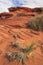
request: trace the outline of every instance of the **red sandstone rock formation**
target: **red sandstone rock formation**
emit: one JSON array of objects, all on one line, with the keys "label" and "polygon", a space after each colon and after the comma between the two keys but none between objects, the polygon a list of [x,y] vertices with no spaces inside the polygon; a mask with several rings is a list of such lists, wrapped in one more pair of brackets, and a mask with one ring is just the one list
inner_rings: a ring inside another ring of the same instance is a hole
[{"label": "red sandstone rock formation", "polygon": [[42,13],[43,13],[43,8],[35,8],[34,7],[33,12]]},{"label": "red sandstone rock formation", "polygon": [[5,19],[9,18],[13,16],[13,14],[5,12],[4,13],[0,13],[0,19]]},{"label": "red sandstone rock formation", "polygon": [[31,8],[21,7],[12,7],[7,9],[11,12],[13,12],[19,10],[23,10],[28,12],[32,12],[32,9]]},{"label": "red sandstone rock formation", "polygon": [[[15,43],[15,41],[19,43],[20,43],[20,45],[24,48],[29,47],[27,46],[33,43],[37,45],[38,46],[40,47],[36,47],[38,48],[33,52],[32,57],[31,55],[27,61],[26,59],[26,65],[43,65],[43,32],[39,31],[40,32],[36,31],[35,31],[31,29],[27,29],[25,26],[26,23],[30,21],[29,20],[33,17],[37,15],[39,15],[39,10],[41,10],[40,13],[43,13],[43,8],[37,8],[33,9],[29,8],[21,7],[14,8],[16,7],[13,7],[9,8],[9,13],[5,12],[6,13],[0,13],[0,65],[22,65],[22,64],[14,60],[14,61],[9,62],[7,58],[5,57],[6,53],[7,52],[16,50],[14,49],[16,48],[12,48],[11,44],[14,43]],[[17,39],[14,38],[15,35]]]}]

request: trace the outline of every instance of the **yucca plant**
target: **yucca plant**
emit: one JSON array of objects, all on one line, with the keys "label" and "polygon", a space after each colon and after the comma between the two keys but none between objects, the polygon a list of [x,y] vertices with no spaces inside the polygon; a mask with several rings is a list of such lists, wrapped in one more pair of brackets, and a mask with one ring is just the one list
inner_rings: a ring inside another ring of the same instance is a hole
[{"label": "yucca plant", "polygon": [[[29,47],[25,48],[20,48],[20,50],[15,52],[7,52],[6,54],[6,58],[10,61],[16,60],[21,63],[23,64],[21,65],[26,65],[26,63],[25,63],[27,59],[28,58],[29,58],[32,52],[36,49],[36,45],[35,44],[31,44]],[[20,46],[19,45],[19,47],[20,47]],[[17,48],[18,48],[18,47],[17,46]]]}]

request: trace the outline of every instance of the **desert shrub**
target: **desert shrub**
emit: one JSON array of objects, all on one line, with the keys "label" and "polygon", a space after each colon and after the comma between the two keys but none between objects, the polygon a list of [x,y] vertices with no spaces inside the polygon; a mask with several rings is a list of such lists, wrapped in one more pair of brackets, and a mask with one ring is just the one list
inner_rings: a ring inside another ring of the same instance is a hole
[{"label": "desert shrub", "polygon": [[6,58],[10,61],[17,60],[17,61],[22,63],[22,65],[26,65],[26,63],[25,63],[27,59],[28,58],[29,58],[32,52],[36,49],[36,45],[32,43],[31,45],[26,48],[20,48],[21,47],[17,44],[15,45],[19,47],[16,47],[14,47],[18,49],[19,48],[21,49],[18,51],[17,50],[14,52],[10,51],[6,53]]},{"label": "desert shrub", "polygon": [[43,31],[43,15],[37,15],[39,16],[32,17],[30,21],[26,24],[26,27],[29,28],[39,31]]}]

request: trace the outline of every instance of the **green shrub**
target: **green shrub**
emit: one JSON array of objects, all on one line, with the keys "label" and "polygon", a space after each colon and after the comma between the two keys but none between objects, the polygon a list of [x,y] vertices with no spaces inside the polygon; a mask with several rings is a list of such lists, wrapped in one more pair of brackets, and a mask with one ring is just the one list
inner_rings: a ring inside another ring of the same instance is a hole
[{"label": "green shrub", "polygon": [[39,31],[43,31],[43,15],[40,15],[36,16],[30,19],[32,20],[28,21],[30,22],[26,24],[26,27],[29,28]]}]

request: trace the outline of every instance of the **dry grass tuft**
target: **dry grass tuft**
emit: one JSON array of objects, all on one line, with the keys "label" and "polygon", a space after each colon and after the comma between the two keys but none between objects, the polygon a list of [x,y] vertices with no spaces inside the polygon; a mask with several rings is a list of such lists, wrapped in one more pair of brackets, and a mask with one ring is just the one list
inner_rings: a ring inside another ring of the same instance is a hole
[{"label": "dry grass tuft", "polygon": [[37,31],[43,31],[43,15],[40,15],[36,16],[32,18],[31,17],[30,23],[27,23],[26,26],[28,28],[30,28]]}]

